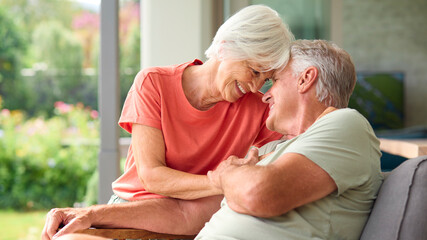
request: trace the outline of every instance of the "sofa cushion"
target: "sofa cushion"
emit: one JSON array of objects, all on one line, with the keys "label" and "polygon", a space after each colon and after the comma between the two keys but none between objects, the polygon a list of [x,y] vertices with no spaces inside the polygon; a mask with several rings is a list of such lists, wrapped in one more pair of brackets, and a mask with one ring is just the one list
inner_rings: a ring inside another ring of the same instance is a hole
[{"label": "sofa cushion", "polygon": [[407,160],[391,172],[384,181],[380,189],[375,203],[370,216],[364,229],[361,238],[363,240],[386,240],[409,239],[425,239],[427,235],[427,155]]}]

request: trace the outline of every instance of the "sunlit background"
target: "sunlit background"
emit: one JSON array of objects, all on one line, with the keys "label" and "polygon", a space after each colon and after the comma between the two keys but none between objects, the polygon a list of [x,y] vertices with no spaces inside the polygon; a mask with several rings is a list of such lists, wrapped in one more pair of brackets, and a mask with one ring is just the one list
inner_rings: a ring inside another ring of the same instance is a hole
[{"label": "sunlit background", "polygon": [[[98,71],[100,12],[100,1],[6,0],[0,0],[0,227],[2,231],[0,238],[5,240],[28,239],[39,239],[46,212],[53,207],[77,206],[94,204],[97,200],[97,161],[99,149],[98,82]],[[139,1],[120,1],[120,68],[121,96],[125,97],[135,75],[140,68],[140,6]]]}]

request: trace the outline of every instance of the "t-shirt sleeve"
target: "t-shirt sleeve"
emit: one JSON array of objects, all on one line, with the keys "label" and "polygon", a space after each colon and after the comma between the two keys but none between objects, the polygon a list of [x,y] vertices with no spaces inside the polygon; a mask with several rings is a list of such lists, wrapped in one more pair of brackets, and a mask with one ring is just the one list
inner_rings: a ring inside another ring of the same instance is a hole
[{"label": "t-shirt sleeve", "polygon": [[338,189],[337,196],[349,189],[363,184],[368,180],[370,172],[371,156],[374,142],[376,138],[371,129],[368,122],[359,114],[355,112],[348,114],[336,113],[336,116],[325,121],[319,121],[319,125],[312,131],[308,134],[297,140],[299,144],[294,144],[290,145],[286,152],[295,152],[305,156],[314,162],[327,172],[335,182]]},{"label": "t-shirt sleeve", "polygon": [[256,139],[255,138],[254,146],[258,147],[258,148],[272,141],[278,140],[279,139],[283,137],[283,134],[269,130],[266,126],[266,120],[268,117],[269,111],[268,106],[265,110],[259,133]]},{"label": "t-shirt sleeve", "polygon": [[156,76],[148,70],[143,70],[136,75],[134,82],[131,87],[126,98],[119,121],[119,125],[124,129],[130,133],[132,133],[132,124],[135,123],[149,126],[161,129],[161,122],[160,118],[161,106],[161,95],[154,81]]}]

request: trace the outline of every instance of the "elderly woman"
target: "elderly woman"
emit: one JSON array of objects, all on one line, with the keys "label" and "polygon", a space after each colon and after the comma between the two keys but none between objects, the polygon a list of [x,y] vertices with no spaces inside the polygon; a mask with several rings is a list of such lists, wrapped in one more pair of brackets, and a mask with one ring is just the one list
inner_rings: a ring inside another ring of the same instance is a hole
[{"label": "elderly woman", "polygon": [[119,123],[121,127],[132,133],[132,143],[127,158],[124,174],[113,183],[115,202],[123,200],[130,201],[168,196],[183,199],[194,199],[221,194],[207,181],[206,173],[230,155],[244,156],[252,144],[258,146],[282,136],[268,130],[264,124],[269,109],[261,100],[262,95],[258,91],[267,79],[271,77],[274,70],[284,65],[288,58],[288,47],[292,36],[276,12],[266,6],[255,6],[245,8],[232,17],[220,27],[210,47],[206,52],[208,59],[204,64],[199,60],[174,66],[149,68],[142,71],[137,75],[135,81],[128,94]]},{"label": "elderly woman", "polygon": [[93,226],[127,227],[148,229],[152,231],[182,234],[193,234],[199,231],[203,225],[218,208],[223,193],[212,185],[206,175],[208,171],[215,169],[221,161],[232,155],[243,157],[251,145],[260,146],[270,141],[280,139],[282,135],[268,130],[265,126],[265,121],[268,116],[268,106],[261,101],[262,95],[259,90],[267,79],[271,77],[274,71],[281,68],[287,63],[289,54],[288,49],[293,36],[275,11],[266,6],[254,5],[243,9],[226,21],[219,29],[211,45],[206,52],[208,59],[204,64],[198,60],[178,65],[144,69],[137,75],[125,102],[119,124],[123,128],[132,134],[132,141],[127,158],[124,174],[113,183],[113,196],[109,203],[131,202],[126,204],[95,206],[84,209],[54,209],[48,215],[42,239],[51,239],[60,223],[67,225],[57,235]]}]

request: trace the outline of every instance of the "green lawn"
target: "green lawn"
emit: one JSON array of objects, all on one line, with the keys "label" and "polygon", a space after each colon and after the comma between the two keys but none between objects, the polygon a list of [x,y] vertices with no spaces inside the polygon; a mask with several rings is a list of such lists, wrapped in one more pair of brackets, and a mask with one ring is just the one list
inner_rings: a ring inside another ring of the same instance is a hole
[{"label": "green lawn", "polygon": [[19,212],[0,210],[0,225],[2,230],[0,236],[0,240],[40,240],[41,232],[43,228],[47,211],[27,212]]}]

